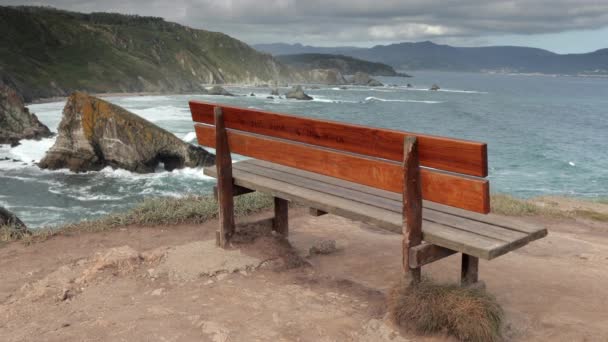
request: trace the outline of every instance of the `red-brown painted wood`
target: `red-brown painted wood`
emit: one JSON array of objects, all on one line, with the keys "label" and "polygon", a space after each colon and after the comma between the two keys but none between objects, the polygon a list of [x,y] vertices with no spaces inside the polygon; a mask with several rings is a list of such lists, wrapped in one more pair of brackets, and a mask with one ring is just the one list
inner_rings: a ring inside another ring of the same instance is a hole
[{"label": "red-brown painted wood", "polygon": [[[482,177],[487,176],[487,145],[483,143],[386,129],[369,127],[332,121],[316,119],[222,105],[226,127],[233,129],[290,140],[401,162],[403,155],[403,141],[406,136],[416,136],[418,140],[420,162],[422,166],[430,167],[453,172]],[[189,101],[193,121],[213,125],[213,107],[219,105],[196,101]]]},{"label": "red-brown painted wood", "polygon": [[[230,151],[239,154],[333,177],[398,193],[403,193],[403,169],[401,164],[389,161],[283,140],[243,132],[230,129],[226,129]],[[487,180],[471,177],[455,175],[435,170],[420,168],[423,199],[481,213],[489,213],[489,184]],[[194,124],[199,144],[204,146],[215,147],[215,130],[213,126]]]}]

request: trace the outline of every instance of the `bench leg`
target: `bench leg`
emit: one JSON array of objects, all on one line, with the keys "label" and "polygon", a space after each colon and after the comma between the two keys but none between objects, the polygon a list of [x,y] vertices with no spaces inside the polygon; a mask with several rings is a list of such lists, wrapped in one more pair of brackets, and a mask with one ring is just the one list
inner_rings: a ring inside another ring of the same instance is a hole
[{"label": "bench leg", "polygon": [[288,224],[288,201],[280,198],[274,197],[274,213],[273,230],[287,237],[289,229]]},{"label": "bench leg", "polygon": [[219,231],[216,232],[216,244],[223,248],[227,247],[229,241],[235,230],[233,189],[232,162],[221,108],[215,106],[214,111],[214,115],[216,131],[216,158],[217,180],[217,196],[219,211]]},{"label": "bench leg", "polygon": [[478,272],[479,258],[475,257],[462,253],[461,278],[461,286],[469,286],[474,284],[478,282]]},{"label": "bench leg", "polygon": [[409,276],[411,283],[417,283],[421,281],[421,267],[411,267],[410,258],[410,249],[419,245],[422,243],[422,236],[421,232],[422,224],[422,194],[420,178],[420,172],[418,150],[418,145],[416,137],[408,136],[404,139],[403,180],[403,243],[402,247],[403,251],[403,267]]}]

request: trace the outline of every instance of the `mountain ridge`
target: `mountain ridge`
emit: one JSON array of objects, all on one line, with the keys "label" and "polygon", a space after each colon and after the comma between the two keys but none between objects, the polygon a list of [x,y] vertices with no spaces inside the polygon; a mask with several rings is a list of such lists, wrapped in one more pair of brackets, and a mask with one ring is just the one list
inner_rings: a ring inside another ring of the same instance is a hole
[{"label": "mountain ridge", "polygon": [[409,75],[396,72],[393,67],[383,63],[367,61],[339,54],[305,53],[299,54],[282,55],[274,57],[279,61],[297,70],[324,69],[334,69],[345,75],[353,75],[358,72],[363,72],[375,76],[411,77]]},{"label": "mountain ridge", "polygon": [[399,70],[431,70],[454,71],[491,72],[522,73],[566,74],[593,74],[604,75],[608,74],[608,61],[605,57],[608,53],[608,48],[581,54],[559,54],[540,48],[513,46],[461,47],[437,44],[430,41],[416,42],[405,42],[386,45],[377,45],[370,48],[352,47],[317,47],[308,45],[279,43],[252,45],[256,49],[278,56],[288,53],[337,53],[360,59],[388,64]]}]

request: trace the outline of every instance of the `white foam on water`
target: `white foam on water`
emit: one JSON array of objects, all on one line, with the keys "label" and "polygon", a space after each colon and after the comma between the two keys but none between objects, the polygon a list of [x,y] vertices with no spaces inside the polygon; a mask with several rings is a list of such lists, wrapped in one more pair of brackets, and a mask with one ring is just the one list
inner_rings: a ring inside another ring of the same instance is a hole
[{"label": "white foam on water", "polygon": [[105,99],[111,102],[121,102],[125,103],[127,102],[142,103],[146,103],[162,101],[169,101],[173,100],[170,96],[152,95],[144,95],[142,96],[130,96],[124,97],[120,96],[116,97],[106,97]]},{"label": "white foam on water", "polygon": [[[437,90],[439,92],[445,92],[458,93],[477,94],[487,94],[487,92],[478,91],[468,90],[447,89],[442,89],[444,88]],[[431,91],[433,90],[428,90]]]},{"label": "white foam on water", "polygon": [[179,107],[168,105],[163,105],[144,109],[128,108],[126,109],[142,117],[151,122],[163,121],[164,120],[187,121],[193,121],[189,109],[186,107]]},{"label": "white foam on water", "polygon": [[376,101],[381,102],[394,102],[415,103],[436,104],[443,103],[443,101],[438,101],[422,100],[418,100],[398,99],[386,99],[374,97],[368,97],[366,98],[365,98],[364,102],[372,102]]},{"label": "white foam on water", "polygon": [[21,140],[19,145],[10,149],[8,158],[12,157],[25,162],[29,162],[33,161],[38,162],[43,158],[47,150],[55,143],[56,137],[49,138],[45,138],[40,140]]},{"label": "white foam on water", "polygon": [[191,142],[195,140],[196,140],[196,132],[190,132],[183,136],[182,140],[186,142]]},{"label": "white foam on water", "polygon": [[102,175],[109,178],[115,178],[135,180],[148,180],[174,177],[207,180],[214,180],[214,178],[203,174],[203,168],[190,168],[176,169],[172,171],[166,171],[151,173],[136,173],[123,169],[114,169],[108,166],[97,172]]}]

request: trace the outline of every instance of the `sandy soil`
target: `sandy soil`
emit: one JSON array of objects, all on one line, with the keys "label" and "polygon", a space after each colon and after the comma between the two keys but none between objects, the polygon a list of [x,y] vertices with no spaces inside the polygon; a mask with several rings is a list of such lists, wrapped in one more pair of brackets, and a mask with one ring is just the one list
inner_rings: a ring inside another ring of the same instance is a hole
[{"label": "sandy soil", "polygon": [[[0,341],[371,341],[451,341],[445,336],[418,337],[396,329],[386,317],[385,298],[387,291],[400,277],[400,236],[336,216],[309,217],[303,209],[292,210],[289,244],[267,233],[264,227],[247,225],[247,231],[239,234],[233,249],[225,251],[212,247],[216,221],[201,225],[185,225],[166,227],[129,227],[110,232],[62,236],[31,246],[15,243],[0,247]],[[481,262],[479,275],[506,311],[504,334],[511,341],[608,341],[608,227],[606,223],[568,219],[524,218],[550,228],[548,237],[490,262]],[[452,256],[425,268],[422,272],[440,281],[457,281],[459,271],[459,256]],[[324,239],[334,239],[338,250],[328,255],[309,255],[310,246]],[[247,220],[267,217],[270,213],[262,213]]]}]

